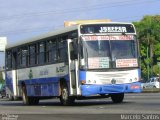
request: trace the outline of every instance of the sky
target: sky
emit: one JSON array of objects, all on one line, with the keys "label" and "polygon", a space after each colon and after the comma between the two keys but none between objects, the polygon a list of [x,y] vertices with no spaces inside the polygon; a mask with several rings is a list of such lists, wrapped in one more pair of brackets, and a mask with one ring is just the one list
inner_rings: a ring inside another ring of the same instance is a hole
[{"label": "sky", "polygon": [[[0,0],[0,37],[7,37],[7,42],[9,44],[21,41],[25,39],[33,37],[56,29],[63,28],[64,21],[85,20],[100,19],[110,19],[115,22],[128,22],[139,21],[146,15],[160,15],[160,0]],[[0,52],[0,66],[4,65],[4,54]]]}]

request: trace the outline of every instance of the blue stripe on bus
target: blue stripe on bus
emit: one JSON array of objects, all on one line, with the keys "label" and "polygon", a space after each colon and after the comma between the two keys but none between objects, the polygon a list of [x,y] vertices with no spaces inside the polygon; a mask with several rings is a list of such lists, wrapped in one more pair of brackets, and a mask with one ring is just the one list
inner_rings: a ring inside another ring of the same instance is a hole
[{"label": "blue stripe on bus", "polygon": [[[25,83],[27,90],[27,96],[59,96],[59,83],[60,77],[52,77],[50,78],[45,78],[31,79],[19,81],[18,85],[21,86],[21,83],[24,82],[25,82]],[[61,77],[64,78],[65,78],[65,79],[68,85],[69,83],[69,76],[67,75],[65,76]]]},{"label": "blue stripe on bus", "polygon": [[59,94],[59,83],[54,82],[54,83],[39,84],[31,85],[27,85],[27,95],[30,96],[58,96]]},{"label": "blue stripe on bus", "polygon": [[82,92],[81,90],[82,96],[87,96],[99,94],[103,94],[118,93],[129,93],[133,92],[134,93],[138,93],[142,91],[141,84],[140,82],[133,82],[135,83],[121,84],[116,84],[100,85],[82,85],[81,88]]}]

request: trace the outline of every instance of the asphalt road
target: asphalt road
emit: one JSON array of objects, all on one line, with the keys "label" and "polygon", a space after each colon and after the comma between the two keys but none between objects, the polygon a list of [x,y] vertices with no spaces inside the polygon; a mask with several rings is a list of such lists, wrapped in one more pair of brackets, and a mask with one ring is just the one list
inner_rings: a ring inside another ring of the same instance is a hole
[{"label": "asphalt road", "polygon": [[[5,120],[5,118],[13,118],[16,120],[22,120],[20,119],[27,120],[49,120],[54,118],[57,120],[75,120],[75,119],[79,120],[81,119],[85,120],[93,119],[91,120],[97,119],[102,120],[100,119],[108,120],[121,119],[121,120],[126,118],[124,117],[131,117],[130,119],[134,118],[139,119],[149,119],[159,120],[160,118],[160,93],[142,93],[138,94],[126,94],[125,97],[124,102],[120,104],[113,104],[110,98],[102,99],[79,100],[78,99],[73,106],[62,106],[59,101],[59,99],[42,100],[39,105],[35,106],[27,106],[23,105],[22,101],[9,101],[6,99],[0,99],[0,119]],[[135,116],[124,116],[130,114]]]}]

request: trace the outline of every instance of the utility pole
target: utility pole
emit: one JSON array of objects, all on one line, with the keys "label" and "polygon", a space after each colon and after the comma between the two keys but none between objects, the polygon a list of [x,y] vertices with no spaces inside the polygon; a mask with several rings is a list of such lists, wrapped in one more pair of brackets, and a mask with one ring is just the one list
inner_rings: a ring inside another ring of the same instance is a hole
[{"label": "utility pole", "polygon": [[148,72],[147,77],[147,82],[149,79],[150,74],[149,61],[149,33],[147,33],[147,43],[148,41],[147,46],[147,74]]},{"label": "utility pole", "polygon": [[[149,19],[149,27],[148,27],[148,30],[147,30],[148,32],[147,32],[147,71],[148,71],[148,81],[150,77],[150,66],[149,65],[151,65],[151,75],[154,74],[152,73],[153,70],[152,69],[154,69],[152,68],[152,61],[153,61],[153,58],[152,58],[153,56],[152,56],[152,45],[153,43],[152,44],[150,39],[150,37],[152,33],[151,32],[153,30],[151,29],[151,18]],[[151,43],[151,46],[150,43]],[[150,57],[149,57],[150,54]],[[149,58],[151,58],[149,59]]]}]

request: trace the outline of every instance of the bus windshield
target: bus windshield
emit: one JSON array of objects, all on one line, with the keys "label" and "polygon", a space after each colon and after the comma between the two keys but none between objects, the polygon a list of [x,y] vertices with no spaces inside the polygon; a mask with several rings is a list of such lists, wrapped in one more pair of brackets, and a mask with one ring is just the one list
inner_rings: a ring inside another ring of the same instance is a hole
[{"label": "bus windshield", "polygon": [[134,36],[84,36],[83,39],[84,50],[85,64],[88,69],[107,68],[113,68],[130,67],[138,67],[137,52],[137,44],[136,40]]}]

